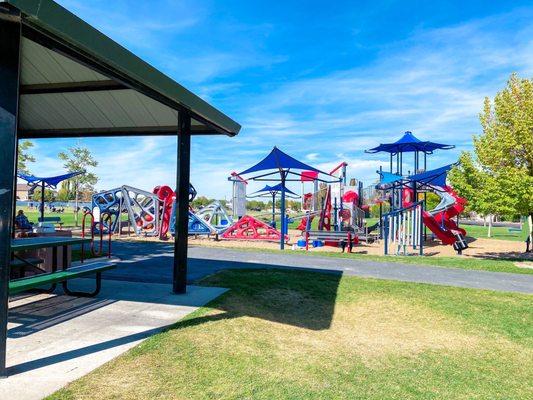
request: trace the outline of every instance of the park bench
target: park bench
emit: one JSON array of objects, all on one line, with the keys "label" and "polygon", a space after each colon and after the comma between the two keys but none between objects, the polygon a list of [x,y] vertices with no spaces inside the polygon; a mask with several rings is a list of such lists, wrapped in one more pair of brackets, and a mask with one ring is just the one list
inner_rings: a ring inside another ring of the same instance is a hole
[{"label": "park bench", "polygon": [[359,239],[357,233],[350,231],[336,231],[314,230],[305,231],[306,249],[308,249],[310,240],[313,244],[317,241],[323,242],[327,246],[340,247],[343,253],[348,246],[348,252],[352,252],[353,245],[359,244]]},{"label": "park bench", "polygon": [[[54,288],[57,283],[62,283],[65,294],[73,296],[90,297],[97,295],[101,288],[101,276],[102,272],[115,268],[116,264],[105,261],[103,262],[96,262],[53,272],[36,275],[32,277],[13,280],[9,281],[9,294],[15,294],[32,289],[38,289],[46,285],[51,284]],[[68,285],[68,281],[73,279],[85,277],[90,275],[96,275],[96,287],[94,291],[89,293],[69,290]]]},{"label": "park bench", "polygon": [[516,232],[520,233],[522,232],[522,228],[518,227],[519,228],[515,227],[512,227],[508,228],[508,230],[509,233]]},{"label": "park bench", "polygon": [[51,223],[57,225],[59,225],[61,231],[64,223],[62,222],[60,217],[39,217],[38,220],[38,222],[43,223]]},{"label": "park bench", "polygon": [[36,257],[30,257],[20,258],[16,257],[11,261],[10,266],[11,272],[10,274],[12,278],[18,277],[22,277],[25,275],[25,271],[29,268],[40,272],[44,271],[37,265],[44,263],[43,259]]}]

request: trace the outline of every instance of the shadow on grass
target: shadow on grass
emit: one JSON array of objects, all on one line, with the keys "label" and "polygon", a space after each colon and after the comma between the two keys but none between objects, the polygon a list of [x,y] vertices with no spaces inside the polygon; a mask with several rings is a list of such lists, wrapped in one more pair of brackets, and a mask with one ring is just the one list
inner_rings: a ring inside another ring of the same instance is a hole
[{"label": "shadow on grass", "polygon": [[[334,312],[338,288],[342,273],[338,271],[321,271],[326,273],[311,272],[303,270],[289,270],[288,269],[262,268],[231,270],[216,273],[202,279],[198,284],[230,288],[228,292],[208,305],[221,312],[186,319],[166,328],[175,330],[217,321],[238,318],[246,316],[299,327],[312,330],[327,330],[331,325]],[[119,294],[108,299],[94,298],[89,299],[64,296],[52,297],[10,309],[9,318],[11,323],[18,325],[9,330],[9,337],[13,339],[34,333],[106,306],[112,302],[130,297]],[[18,374],[109,349],[146,338],[160,331],[160,329],[148,329],[148,330],[95,344],[27,361],[8,368],[8,375]],[[235,263],[241,265],[247,263]]]},{"label": "shadow on grass", "polygon": [[330,328],[332,323],[340,280],[343,272],[337,271],[329,271],[325,273],[317,273],[317,271],[293,270],[284,269],[269,268],[255,269],[232,269],[213,275],[201,280],[198,284],[203,285],[230,288],[228,292],[209,305],[220,312],[187,319],[175,325],[172,329],[179,329],[215,321],[244,317],[251,317],[312,330],[325,330]]},{"label": "shadow on grass", "polygon": [[510,261],[514,262],[523,261],[533,261],[533,253],[531,252],[528,253],[524,252],[487,252],[483,254],[477,254],[470,256],[478,259],[499,260]]}]

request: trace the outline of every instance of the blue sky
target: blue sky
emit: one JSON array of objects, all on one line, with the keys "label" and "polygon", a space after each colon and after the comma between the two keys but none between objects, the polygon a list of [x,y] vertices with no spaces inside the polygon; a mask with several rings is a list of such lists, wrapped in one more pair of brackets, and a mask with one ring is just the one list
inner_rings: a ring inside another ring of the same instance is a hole
[{"label": "blue sky", "polygon": [[[457,145],[457,149],[436,154],[430,158],[429,167],[436,167],[456,160],[461,149],[470,149],[472,134],[479,132],[478,114],[485,96],[492,96],[503,87],[510,72],[516,72],[525,77],[533,76],[533,9],[530,2],[442,1],[232,1],[192,1],[152,0],[148,2],[60,0],[61,4],[232,117],[244,127],[237,138],[220,137],[192,138],[192,182],[203,196],[230,198],[231,188],[226,179],[230,172],[243,170],[267,154],[274,145],[314,166],[325,169],[344,161],[349,163],[348,174],[369,184],[376,178],[375,170],[387,160],[385,156],[364,154],[364,150],[381,143],[395,140],[408,129],[418,137]],[[175,182],[175,138],[140,138],[136,139],[82,140],[82,144],[92,149],[100,164],[95,170],[100,177],[99,190],[127,184],[146,189]],[[67,140],[41,140],[35,142],[36,163],[30,167],[35,174],[63,172],[56,153],[76,142]]]}]

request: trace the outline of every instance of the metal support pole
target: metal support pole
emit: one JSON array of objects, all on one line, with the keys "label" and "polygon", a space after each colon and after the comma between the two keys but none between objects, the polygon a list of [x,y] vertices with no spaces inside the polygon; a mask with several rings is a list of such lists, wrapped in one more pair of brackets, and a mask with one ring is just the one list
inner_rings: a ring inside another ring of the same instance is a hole
[{"label": "metal support pole", "polygon": [[281,171],[281,183],[282,187],[281,196],[281,202],[280,206],[281,216],[281,222],[280,226],[281,230],[280,249],[284,251],[284,247],[285,243],[284,244],[285,235],[284,233],[286,228],[285,209],[285,183],[286,175],[285,171]]},{"label": "metal support pole", "polygon": [[[337,215],[338,208],[337,207],[337,199],[335,196],[334,201],[334,231],[340,230],[337,225],[338,220]],[[341,204],[342,206],[342,203]]]},{"label": "metal support pole", "polygon": [[41,188],[41,209],[40,214],[41,222],[44,222],[44,217],[45,199],[45,194],[44,196],[45,190],[45,184],[44,180],[43,180]]},{"label": "metal support pole", "polygon": [[19,101],[20,57],[21,27],[20,14],[0,6],[0,116],[0,376],[4,378],[7,374],[6,365],[6,348],[8,315],[9,281],[10,275],[9,270],[11,258],[11,243],[13,206],[15,196],[16,178],[15,173]]},{"label": "metal support pole", "polygon": [[[424,173],[427,169],[427,154],[428,153],[424,152],[424,157],[423,161],[424,169]],[[423,209],[426,210],[427,208],[427,191],[424,191],[424,198]],[[427,240],[427,230],[425,225],[424,224],[423,232],[424,240]]]},{"label": "metal support pole", "polygon": [[189,209],[190,164],[191,130],[191,117],[189,113],[180,110],[178,117],[178,136],[177,159],[177,190],[176,207],[177,213],[176,217],[174,251],[173,282],[173,292],[177,294],[182,294],[186,292],[187,276],[188,217]]},{"label": "metal support pole", "polygon": [[275,203],[276,193],[272,193],[272,227],[274,228],[276,227],[275,214]]}]

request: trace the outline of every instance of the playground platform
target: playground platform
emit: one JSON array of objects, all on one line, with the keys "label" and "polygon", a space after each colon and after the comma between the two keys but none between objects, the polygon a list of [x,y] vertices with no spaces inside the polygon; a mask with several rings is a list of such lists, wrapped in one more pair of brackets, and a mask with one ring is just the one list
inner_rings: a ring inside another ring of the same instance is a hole
[{"label": "playground platform", "polygon": [[[187,294],[181,295],[172,294],[170,285],[149,283],[106,280],[100,294],[93,298],[84,298],[46,294],[21,298],[10,302],[7,345],[8,351],[7,362],[9,377],[0,381],[0,399],[32,400],[42,399],[74,380],[84,375],[121,354],[155,333],[172,324],[223,293],[226,289],[210,287],[187,286]],[[81,279],[73,282],[73,288],[90,289],[94,283],[92,279]]]}]

